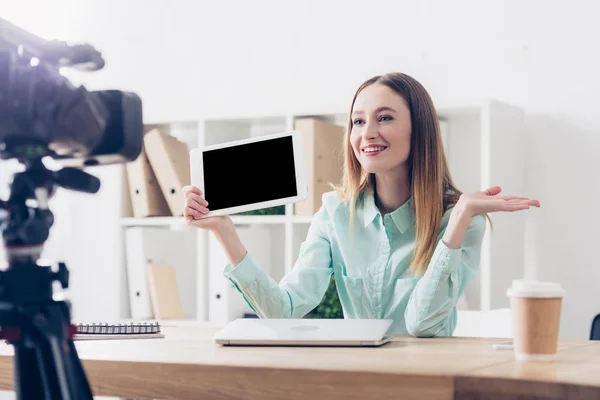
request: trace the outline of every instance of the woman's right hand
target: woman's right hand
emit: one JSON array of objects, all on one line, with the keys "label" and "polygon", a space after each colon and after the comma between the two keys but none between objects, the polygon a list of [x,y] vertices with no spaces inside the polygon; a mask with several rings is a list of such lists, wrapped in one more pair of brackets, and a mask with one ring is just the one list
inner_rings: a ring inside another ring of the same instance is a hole
[{"label": "woman's right hand", "polygon": [[182,189],[184,193],[185,201],[184,215],[186,223],[190,226],[209,230],[215,232],[220,230],[229,223],[231,223],[231,218],[228,216],[203,217],[209,212],[207,201],[203,197],[202,191],[198,188],[192,185],[186,186]]}]

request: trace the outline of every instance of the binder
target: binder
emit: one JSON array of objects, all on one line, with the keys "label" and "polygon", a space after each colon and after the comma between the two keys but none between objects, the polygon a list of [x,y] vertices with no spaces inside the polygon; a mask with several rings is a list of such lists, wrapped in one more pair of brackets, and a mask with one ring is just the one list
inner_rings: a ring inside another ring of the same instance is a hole
[{"label": "binder", "polygon": [[147,259],[153,256],[147,252],[147,246],[144,240],[144,228],[140,227],[131,227],[125,229],[126,266],[128,283],[131,317],[137,319],[149,319],[153,317],[150,301],[149,292],[147,285],[147,276],[146,271]]},{"label": "binder", "polygon": [[134,217],[138,218],[156,216],[167,216],[171,215],[171,211],[166,201],[147,156],[145,149],[143,148],[138,158],[134,161],[126,164],[126,169],[130,195]]},{"label": "binder", "polygon": [[184,142],[155,128],[147,132],[144,137],[144,145],[148,159],[153,170],[166,201],[173,216],[182,216],[184,207],[184,197],[182,191],[183,187],[190,184],[190,165],[189,148]]},{"label": "binder", "polygon": [[176,319],[184,319],[185,317],[181,303],[177,281],[176,272],[173,266],[167,265],[149,264],[147,270],[149,291],[154,318],[163,320]]},{"label": "binder", "polygon": [[330,183],[337,184],[341,181],[343,168],[343,153],[344,127],[326,122],[315,118],[300,118],[295,121],[295,129],[301,132],[304,146],[304,164],[306,169],[308,190],[309,195],[307,199],[293,204],[294,215],[311,216],[315,214],[321,206],[323,194],[332,190]]}]

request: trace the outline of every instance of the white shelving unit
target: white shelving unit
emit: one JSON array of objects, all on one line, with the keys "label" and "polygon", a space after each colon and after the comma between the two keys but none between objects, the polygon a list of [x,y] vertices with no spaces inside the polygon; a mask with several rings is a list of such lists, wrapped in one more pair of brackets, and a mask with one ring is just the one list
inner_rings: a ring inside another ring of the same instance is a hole
[{"label": "white shelving unit", "polygon": [[[464,192],[480,190],[493,185],[501,185],[505,194],[521,194],[523,190],[522,172],[523,168],[522,138],[524,131],[524,120],[522,111],[518,108],[495,100],[486,100],[479,104],[457,107],[442,107],[438,108],[449,164],[456,184]],[[512,279],[523,277],[524,247],[524,218],[520,213],[491,215],[495,231],[492,235],[488,226],[481,255],[480,275],[468,287],[458,306],[463,309],[484,311],[508,307],[508,301],[504,293]],[[190,148],[267,134],[292,130],[296,119],[304,117],[319,118],[345,127],[347,115],[343,112],[327,113],[308,115],[252,116],[228,118],[224,117],[200,119],[193,121],[159,122],[151,124],[187,143]],[[270,259],[272,264],[265,267],[275,279],[280,279],[284,274],[292,269],[311,222],[311,217],[293,215],[293,206],[289,205],[285,207],[285,215],[234,216],[235,225],[248,227],[257,226],[267,227],[273,231]],[[196,270],[192,272],[196,282],[195,304],[189,318],[203,321],[209,319],[208,286],[210,281],[209,272],[216,269],[209,265],[208,245],[210,233],[188,227],[182,217],[165,217],[133,218],[128,214],[122,216],[121,223],[122,228],[137,226],[161,227],[178,231],[185,230],[191,235],[195,235],[196,249],[189,257],[195,258]],[[183,301],[191,294],[181,293]],[[130,210],[131,206],[124,206],[123,210]],[[164,249],[175,252],[179,249]]]},{"label": "white shelving unit", "polygon": [[[232,216],[233,223],[237,225],[262,224],[270,225],[273,224],[283,224],[290,222],[293,224],[309,224],[313,221],[311,217],[303,216],[269,215],[241,215],[239,216]],[[126,217],[121,219],[121,225],[125,227],[132,226],[167,226],[177,228],[181,226],[187,226],[183,217],[163,217],[141,218],[128,218]]]}]

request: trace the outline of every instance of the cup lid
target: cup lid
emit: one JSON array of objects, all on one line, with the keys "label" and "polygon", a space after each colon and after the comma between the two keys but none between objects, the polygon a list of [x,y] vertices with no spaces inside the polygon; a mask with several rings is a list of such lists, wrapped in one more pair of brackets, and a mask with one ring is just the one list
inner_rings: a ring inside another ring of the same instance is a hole
[{"label": "cup lid", "polygon": [[549,298],[564,297],[566,293],[559,283],[551,282],[546,282],[531,280],[514,280],[511,288],[507,289],[507,296],[512,297],[534,297]]}]

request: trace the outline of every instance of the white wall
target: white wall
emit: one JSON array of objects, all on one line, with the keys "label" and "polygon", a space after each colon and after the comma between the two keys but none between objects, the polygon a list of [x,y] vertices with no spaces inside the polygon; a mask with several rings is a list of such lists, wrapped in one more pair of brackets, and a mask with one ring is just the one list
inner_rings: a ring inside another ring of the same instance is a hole
[{"label": "white wall", "polygon": [[[105,70],[82,77],[90,88],[118,88],[136,91],[142,96],[147,120],[186,119],[204,115],[273,114],[287,112],[345,110],[357,85],[372,74],[399,70],[411,74],[427,87],[437,105],[456,104],[491,96],[526,108],[529,148],[526,195],[540,199],[543,208],[529,212],[527,270],[524,275],[560,281],[567,289],[561,335],[565,338],[587,338],[592,317],[600,311],[600,272],[596,260],[599,185],[594,185],[600,147],[598,102],[600,61],[596,50],[600,29],[595,17],[600,9],[596,1],[427,1],[357,0],[323,1],[234,1],[64,0],[55,2],[62,12],[55,13],[65,36],[74,41],[89,41],[102,51],[108,61]],[[86,257],[78,248],[86,239],[75,233],[69,251],[80,254],[79,263],[72,266],[80,276],[72,295],[78,310],[100,313],[101,308],[82,296],[86,290],[118,289],[119,270],[106,264],[110,259]],[[111,211],[102,207],[113,195],[108,185],[104,196],[68,211],[78,225],[94,220],[94,228],[85,227],[97,237],[112,235],[116,221],[107,217]],[[110,314],[119,310],[118,304],[110,304]],[[102,251],[113,251],[109,244]]]}]

